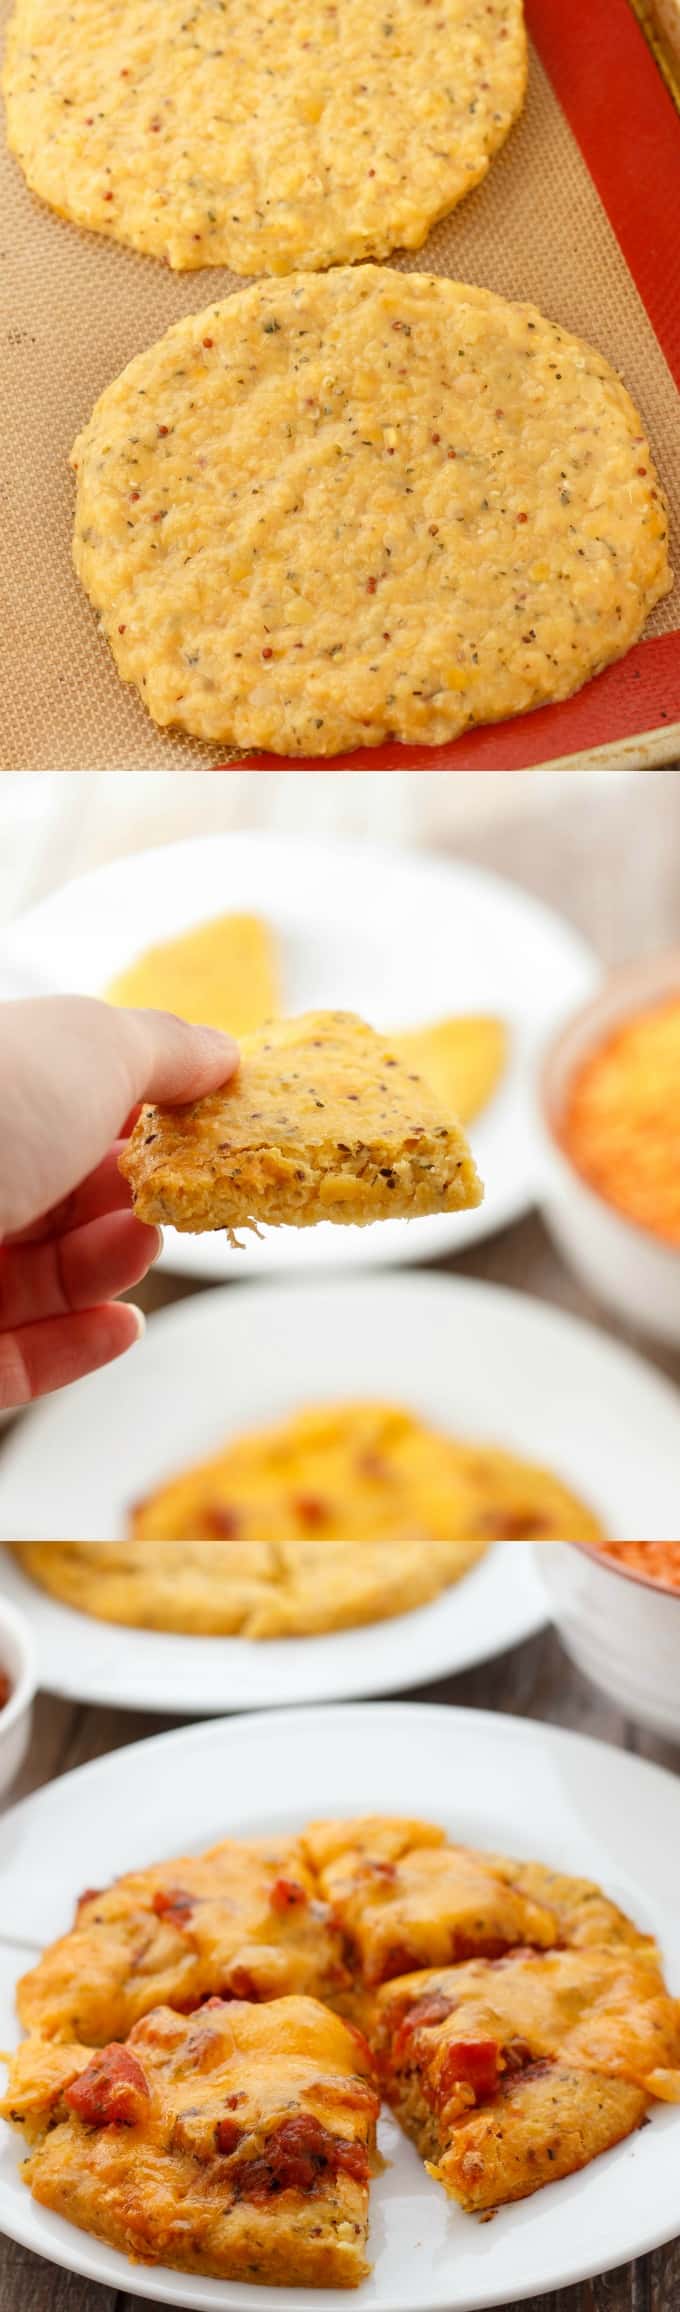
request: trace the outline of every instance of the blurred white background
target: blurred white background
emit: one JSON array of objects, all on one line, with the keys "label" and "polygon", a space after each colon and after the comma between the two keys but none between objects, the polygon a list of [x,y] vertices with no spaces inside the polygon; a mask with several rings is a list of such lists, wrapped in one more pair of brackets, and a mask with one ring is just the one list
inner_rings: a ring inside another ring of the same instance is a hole
[{"label": "blurred white background", "polygon": [[680,938],[680,771],[530,772],[509,774],[420,772],[272,772],[136,774],[84,773],[5,774],[0,780],[0,924],[74,876],[144,846],[217,831],[247,827],[364,837],[375,842],[421,845],[476,860],[507,875],[563,911],[594,942],[604,962],[615,962]]},{"label": "blurred white background", "polygon": [[[545,812],[573,800],[569,816],[579,815],[596,795],[614,804],[622,788],[643,775],[631,773],[537,773],[323,772],[272,772],[160,774],[75,773],[5,774],[0,780],[0,923],[76,874],[146,845],[233,827],[254,827],[356,836],[386,842],[435,844],[528,816],[544,822]],[[655,784],[669,775],[651,772],[643,777],[651,809]]]}]

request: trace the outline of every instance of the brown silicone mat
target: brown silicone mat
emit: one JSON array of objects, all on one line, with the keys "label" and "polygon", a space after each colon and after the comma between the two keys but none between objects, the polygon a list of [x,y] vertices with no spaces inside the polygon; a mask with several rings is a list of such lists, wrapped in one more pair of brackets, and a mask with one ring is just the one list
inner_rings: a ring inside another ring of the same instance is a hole
[{"label": "brown silicone mat", "polygon": [[[70,565],[73,485],[66,461],[72,442],[104,385],[175,320],[240,286],[226,270],[181,275],[61,221],[31,195],[4,144],[0,161],[0,279],[2,287],[0,602],[0,767],[7,769],[185,769],[228,760],[222,751],[155,729],[134,694],[122,685]],[[620,370],[644,417],[671,506],[676,568],[680,577],[680,432],[675,384],[582,155],[536,53],[532,53],[526,112],[480,188],[432,233],[422,251],[395,261],[405,269],[436,270],[535,303],[549,315],[594,342]],[[648,623],[647,635],[669,634],[678,624],[677,586]]]}]

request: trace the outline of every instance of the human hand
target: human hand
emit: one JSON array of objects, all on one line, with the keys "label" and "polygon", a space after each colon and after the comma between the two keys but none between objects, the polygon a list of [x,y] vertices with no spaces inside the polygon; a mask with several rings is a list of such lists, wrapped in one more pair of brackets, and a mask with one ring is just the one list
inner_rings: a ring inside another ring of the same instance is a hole
[{"label": "human hand", "polygon": [[140,1282],[160,1251],[161,1232],[138,1221],[130,1209],[130,1190],[118,1171],[118,1156],[142,1100],[182,1104],[216,1089],[236,1071],[239,1052],[230,1038],[214,1030],[191,1026],[166,1012],[122,1010],[90,998],[58,997],[0,1004],[0,1082],[2,1086],[2,1124],[0,1134],[0,1409],[12,1409],[77,1379],[123,1353],[144,1330],[141,1312],[115,1297]]}]

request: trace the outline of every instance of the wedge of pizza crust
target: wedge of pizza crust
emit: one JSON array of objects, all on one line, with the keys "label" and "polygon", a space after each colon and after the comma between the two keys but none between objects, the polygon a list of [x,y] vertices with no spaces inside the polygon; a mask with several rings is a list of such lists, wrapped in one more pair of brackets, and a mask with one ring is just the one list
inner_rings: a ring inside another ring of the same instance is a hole
[{"label": "wedge of pizza crust", "polygon": [[254,915],[231,913],[197,923],[190,930],[145,949],[108,985],[106,999],[117,1005],[158,1008],[177,1012],[183,1019],[205,1026],[213,1026],[238,1038],[251,1032],[279,1009],[280,985],[278,950],[274,932],[266,921]]},{"label": "wedge of pizza crust", "polygon": [[548,1948],[560,1939],[557,1920],[551,1906],[513,1886],[509,1866],[500,1867],[494,1859],[448,1842],[444,1833],[434,1825],[376,1817],[358,1821],[311,1824],[304,1835],[305,1849],[323,1892],[343,1930],[350,1969],[369,1988],[414,1969],[479,1953],[494,1957],[520,1943]]},{"label": "wedge of pizza crust", "polygon": [[289,1020],[275,1020],[243,1042],[241,1070],[222,1090],[180,1109],[143,1108],[119,1165],[131,1186],[135,1211],[143,1220],[195,1232],[225,1228],[229,1232],[262,1224],[309,1227],[323,1220],[363,1226],[382,1219],[467,1209],[480,1203],[482,1191],[464,1133],[429,1088],[370,1027],[351,1012],[311,1012]]},{"label": "wedge of pizza crust", "polygon": [[376,2159],[375,2132],[380,2100],[368,2047],[352,2029],[314,2000],[291,1996],[264,2006],[211,2000],[188,2019],[160,2006],[135,2026],[125,2045],[114,2043],[82,2060],[84,2050],[53,2049],[51,2078],[40,2041],[25,2042],[3,2108],[6,2117],[29,2130],[32,2141],[25,2177],[38,2201],[136,2260],[230,2279],[351,2287],[367,2274],[368,2184]]},{"label": "wedge of pizza crust", "polygon": [[25,2029],[49,2038],[81,2041],[93,2047],[126,2037],[136,2023],[161,2002],[186,2013],[212,1994],[263,2002],[293,1992],[331,1998],[348,1983],[340,1932],[321,1900],[300,1840],[243,1842],[228,1840],[199,1856],[184,1856],[120,1878],[104,1891],[86,1891],[78,1904],[74,1928],[48,1948],[18,1986],[18,2011]]},{"label": "wedge of pizza crust", "polygon": [[370,2024],[384,2088],[394,2111],[434,2175],[466,2210],[479,2213],[524,2196],[584,2165],[638,2127],[655,2096],[680,2101],[680,2006],[668,1996],[655,1949],[640,1939],[640,1947],[588,1948],[534,1952],[518,1949],[497,1960],[475,1959],[461,1966],[419,1972],[383,1987],[374,1997]]},{"label": "wedge of pizza crust", "polygon": [[424,1026],[401,1031],[393,1036],[394,1046],[400,1058],[424,1077],[446,1108],[466,1125],[487,1105],[506,1067],[509,1039],[506,1023],[495,1015],[470,1015],[443,1017]]}]

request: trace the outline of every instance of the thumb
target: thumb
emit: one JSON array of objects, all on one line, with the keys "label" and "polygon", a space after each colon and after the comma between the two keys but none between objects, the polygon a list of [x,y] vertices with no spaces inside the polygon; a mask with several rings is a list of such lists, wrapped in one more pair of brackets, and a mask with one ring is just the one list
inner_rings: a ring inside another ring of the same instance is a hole
[{"label": "thumb", "polygon": [[238,1047],[231,1037],[214,1028],[192,1025],[171,1013],[146,1009],[117,1012],[121,1044],[129,1072],[129,1108],[133,1109],[140,1101],[153,1101],[170,1105],[187,1103],[219,1088],[235,1074],[239,1061]]},{"label": "thumb", "polygon": [[238,1064],[238,1050],[232,1039],[213,1029],[192,1026],[166,1012],[124,1010],[88,997],[55,997],[0,1004],[0,1080],[2,1084],[4,1128],[0,1142],[0,1236],[25,1229],[71,1193],[99,1164],[133,1108],[146,1098],[181,1104],[210,1093],[231,1077]]}]

